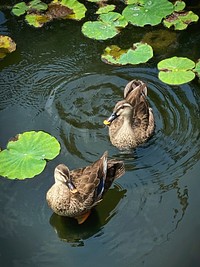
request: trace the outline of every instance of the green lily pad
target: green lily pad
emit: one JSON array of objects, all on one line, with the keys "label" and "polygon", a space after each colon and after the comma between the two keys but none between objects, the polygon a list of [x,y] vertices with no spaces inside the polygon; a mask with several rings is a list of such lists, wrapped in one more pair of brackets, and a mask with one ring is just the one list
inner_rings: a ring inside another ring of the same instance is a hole
[{"label": "green lily pad", "polygon": [[24,14],[28,11],[31,13],[38,12],[42,11],[47,10],[48,6],[48,5],[43,2],[39,0],[32,0],[34,1],[30,1],[27,5],[25,2],[21,2],[13,6],[12,11],[13,14],[17,16],[20,16]]},{"label": "green lily pad", "polygon": [[8,52],[9,53],[10,53],[16,50],[16,43],[8,36],[6,36],[0,35],[0,59],[4,58]]},{"label": "green lily pad", "polygon": [[0,152],[0,175],[12,179],[18,178],[19,179],[31,178],[37,175],[43,171],[46,165],[46,160],[44,159],[50,160],[54,158],[59,154],[60,150],[60,145],[58,141],[52,136],[46,133],[41,131],[38,132],[32,131],[28,132],[21,134],[17,135],[13,140],[9,142],[6,149]]},{"label": "green lily pad", "polygon": [[193,71],[194,66],[195,68],[195,63],[191,60],[187,58],[179,57],[173,57],[171,58],[165,59],[159,62],[157,66],[160,71],[158,76],[160,80],[168,84],[174,85],[178,85],[183,84],[189,82],[195,78],[195,74]]},{"label": "green lily pad", "polygon": [[45,15],[33,14],[29,14],[25,16],[25,19],[29,25],[33,26],[37,28],[38,28],[42,27],[45,23],[51,21],[52,19]]},{"label": "green lily pad", "polygon": [[100,40],[105,40],[113,37],[119,33],[119,28],[125,28],[128,23],[121,14],[120,14],[116,12],[110,12],[107,14],[101,14],[99,17],[99,21],[89,21],[84,23],[82,27],[82,33],[86,36],[93,39]]},{"label": "green lily pad", "polygon": [[191,11],[187,12],[175,12],[171,15],[166,18],[163,22],[164,25],[168,28],[172,27],[173,25],[175,30],[182,30],[186,29],[189,24],[193,22],[197,22],[199,18],[198,15],[197,15]]},{"label": "green lily pad", "polygon": [[199,58],[198,62],[197,62],[194,70],[198,77],[200,78],[200,60]]},{"label": "green lily pad", "polygon": [[100,7],[96,12],[96,14],[102,14],[110,12],[114,10],[116,6],[114,5],[107,5]]},{"label": "green lily pad", "polygon": [[122,65],[131,64],[133,65],[142,63],[147,62],[152,56],[153,58],[153,51],[150,45],[143,43],[135,43],[132,48],[124,50],[119,47],[115,45],[108,46],[104,51],[104,54],[102,54],[101,59],[105,62],[109,64],[118,65]]},{"label": "green lily pad", "polygon": [[13,6],[12,11],[13,14],[17,16],[20,16],[26,13],[29,8],[26,4],[25,2],[21,2]]},{"label": "green lily pad", "polygon": [[174,7],[173,4],[166,0],[152,0],[154,1],[146,0],[139,0],[135,1],[128,2],[130,3],[134,3],[129,5],[123,10],[122,14],[125,18],[128,21],[132,24],[137,26],[141,26],[141,27],[148,24],[152,25],[156,25],[160,23],[161,22],[163,18],[170,14],[174,11]]},{"label": "green lily pad", "polygon": [[181,1],[176,1],[174,4],[174,11],[177,12],[182,11],[185,7],[186,6],[185,2]]},{"label": "green lily pad", "polygon": [[48,6],[47,4],[39,0],[34,0],[30,2],[29,3],[28,5],[30,10],[42,11],[47,10]]}]

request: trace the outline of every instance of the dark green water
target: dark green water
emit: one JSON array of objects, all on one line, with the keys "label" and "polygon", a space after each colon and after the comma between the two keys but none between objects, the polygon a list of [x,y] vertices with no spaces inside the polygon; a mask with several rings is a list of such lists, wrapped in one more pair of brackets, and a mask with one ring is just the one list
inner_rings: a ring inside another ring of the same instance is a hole
[{"label": "dark green water", "polygon": [[[200,56],[199,43],[200,39],[199,24],[190,26],[186,31],[176,33],[173,45],[155,52],[155,57],[146,64],[134,67],[116,67],[107,65],[100,61],[100,56],[106,45],[111,43],[130,44],[140,40],[148,32],[163,27],[140,29],[130,28],[112,41],[99,42],[85,38],[80,31],[81,23],[66,21],[54,22],[41,29],[34,29],[28,26],[21,20],[17,20],[5,12],[0,14],[1,21],[0,32],[11,36],[17,44],[17,51],[6,57],[0,64],[0,147],[5,148],[9,138],[23,132],[31,130],[42,130],[50,133],[60,141],[62,149],[60,155],[52,161],[48,162],[46,169],[42,174],[32,179],[23,181],[11,181],[5,178],[0,177],[0,205],[1,209],[0,230],[0,266],[13,267],[89,266],[164,267],[198,267],[200,263],[200,214],[199,210],[200,196],[199,192],[200,184],[200,86],[197,79],[190,83],[174,87],[164,84],[158,80],[156,65],[159,60],[175,55],[188,57],[196,61]],[[116,182],[85,224],[78,226],[75,221],[52,214],[45,201],[46,192],[53,182],[53,172],[56,165],[62,162],[68,165],[71,169],[84,166],[97,159],[107,149],[111,157],[123,159],[126,166],[126,174]],[[142,80],[148,84],[148,99],[154,111],[156,122],[156,130],[154,136],[145,144],[129,154],[120,153],[109,141],[108,132],[102,122],[110,113],[115,104],[122,96],[124,86],[131,80],[136,78]]]}]

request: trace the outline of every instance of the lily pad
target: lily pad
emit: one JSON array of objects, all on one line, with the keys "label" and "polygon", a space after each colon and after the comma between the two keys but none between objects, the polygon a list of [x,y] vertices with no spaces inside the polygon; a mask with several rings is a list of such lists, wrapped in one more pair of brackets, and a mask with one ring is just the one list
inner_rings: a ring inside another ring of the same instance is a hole
[{"label": "lily pad", "polygon": [[152,56],[153,58],[153,51],[150,45],[143,43],[135,43],[132,48],[124,50],[119,47],[115,45],[108,46],[104,51],[104,54],[102,54],[101,59],[105,62],[109,64],[118,65],[122,65],[131,64],[133,65],[142,63],[147,62]]},{"label": "lily pad", "polygon": [[21,2],[13,6],[12,11],[13,14],[17,16],[20,16],[26,13],[29,8],[26,4],[25,2]]},{"label": "lily pad", "polygon": [[176,1],[174,4],[174,11],[177,12],[182,11],[185,7],[186,6],[185,2],[181,1]]},{"label": "lily pad", "polygon": [[193,71],[194,66],[195,68],[195,63],[191,60],[187,58],[179,57],[173,57],[171,58],[165,59],[159,62],[157,66],[160,71],[158,76],[160,80],[168,84],[174,85],[178,85],[183,84],[189,82],[195,78],[195,74]]},{"label": "lily pad", "polygon": [[4,58],[8,52],[9,53],[10,53],[16,50],[16,43],[8,36],[6,36],[0,35],[0,59]]},{"label": "lily pad", "polygon": [[107,5],[100,7],[96,12],[96,14],[102,14],[110,12],[114,10],[116,6],[114,5]]},{"label": "lily pad", "polygon": [[29,14],[25,16],[25,19],[29,25],[33,26],[37,28],[40,28],[41,27],[46,23],[52,20],[51,18],[45,15],[33,14]]},{"label": "lily pad", "polygon": [[48,5],[43,2],[39,0],[32,0],[34,1],[30,1],[27,5],[25,2],[21,2],[13,6],[12,11],[13,14],[17,16],[20,16],[24,14],[28,11],[31,13],[35,12],[39,12],[42,11],[47,10],[48,6]]},{"label": "lily pad", "polygon": [[93,39],[100,40],[105,40],[113,37],[119,33],[119,28],[123,28],[127,26],[128,23],[122,15],[116,12],[110,12],[107,14],[101,14],[99,17],[99,21],[89,21],[84,23],[82,27],[82,33],[86,36]]},{"label": "lily pad", "polygon": [[67,20],[68,19],[80,20],[85,17],[86,10],[87,10],[85,6],[81,3],[76,0],[62,0],[61,2],[58,0],[54,0],[53,3],[59,2],[60,4],[65,6],[74,11],[73,12],[73,13],[66,16]]},{"label": "lily pad", "polygon": [[17,135],[12,141],[8,142],[7,149],[0,152],[0,175],[13,179],[17,178],[20,179],[31,178],[37,175],[43,171],[46,165],[46,159],[50,160],[56,157],[59,153],[60,149],[60,145],[58,141],[52,136],[46,133],[41,131],[38,132],[32,131],[28,132],[21,134]]},{"label": "lily pad", "polygon": [[200,79],[200,60],[198,60],[197,64],[196,62],[195,70],[194,68],[195,73],[197,73],[197,75]]},{"label": "lily pad", "polygon": [[142,26],[150,24],[151,25],[155,25],[159,24],[162,20],[164,18],[168,15],[172,13],[174,11],[174,7],[173,4],[166,0],[152,0],[154,1],[146,0],[138,0],[136,1],[132,0],[134,1],[129,1],[129,3],[134,3],[129,5],[123,10],[122,14],[125,18],[128,21],[132,24],[138,26]]},{"label": "lily pad", "polygon": [[189,24],[193,22],[197,22],[199,18],[198,15],[197,15],[191,11],[187,11],[189,12],[175,12],[166,18],[163,22],[164,25],[168,28],[172,27],[173,25],[175,30],[183,30],[187,28]]}]

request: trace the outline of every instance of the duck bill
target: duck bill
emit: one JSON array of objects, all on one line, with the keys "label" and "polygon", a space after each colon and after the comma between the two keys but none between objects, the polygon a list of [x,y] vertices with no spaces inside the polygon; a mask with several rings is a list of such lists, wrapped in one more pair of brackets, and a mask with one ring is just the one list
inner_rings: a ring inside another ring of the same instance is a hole
[{"label": "duck bill", "polygon": [[108,119],[104,120],[104,122],[103,123],[108,126],[110,125],[112,121],[116,119],[118,116],[116,113],[112,113],[110,117]]}]

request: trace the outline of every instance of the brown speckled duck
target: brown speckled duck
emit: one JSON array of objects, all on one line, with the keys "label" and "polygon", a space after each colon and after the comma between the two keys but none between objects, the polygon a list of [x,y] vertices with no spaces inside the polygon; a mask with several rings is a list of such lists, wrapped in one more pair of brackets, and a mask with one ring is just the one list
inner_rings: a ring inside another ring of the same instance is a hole
[{"label": "brown speckled duck", "polygon": [[49,189],[46,195],[46,199],[49,206],[56,214],[63,216],[73,217],[77,220],[79,224],[83,223],[88,217],[90,215],[91,209],[101,201],[104,194],[109,188],[114,180],[118,178],[124,174],[125,170],[123,162],[114,159],[108,160],[108,154],[109,153],[105,152],[102,157],[92,164],[86,167],[70,171],[66,165],[62,164],[58,165],[55,169],[54,173],[55,181],[54,185]]},{"label": "brown speckled duck", "polygon": [[146,84],[139,80],[133,80],[127,84],[124,90],[124,100],[118,102],[115,106],[113,112],[109,118],[103,122],[104,124],[109,126],[109,134],[111,143],[115,146],[121,150],[128,150],[134,148],[143,143],[153,134],[155,126],[154,117],[152,110],[149,106],[146,98],[147,94],[147,89]]}]

